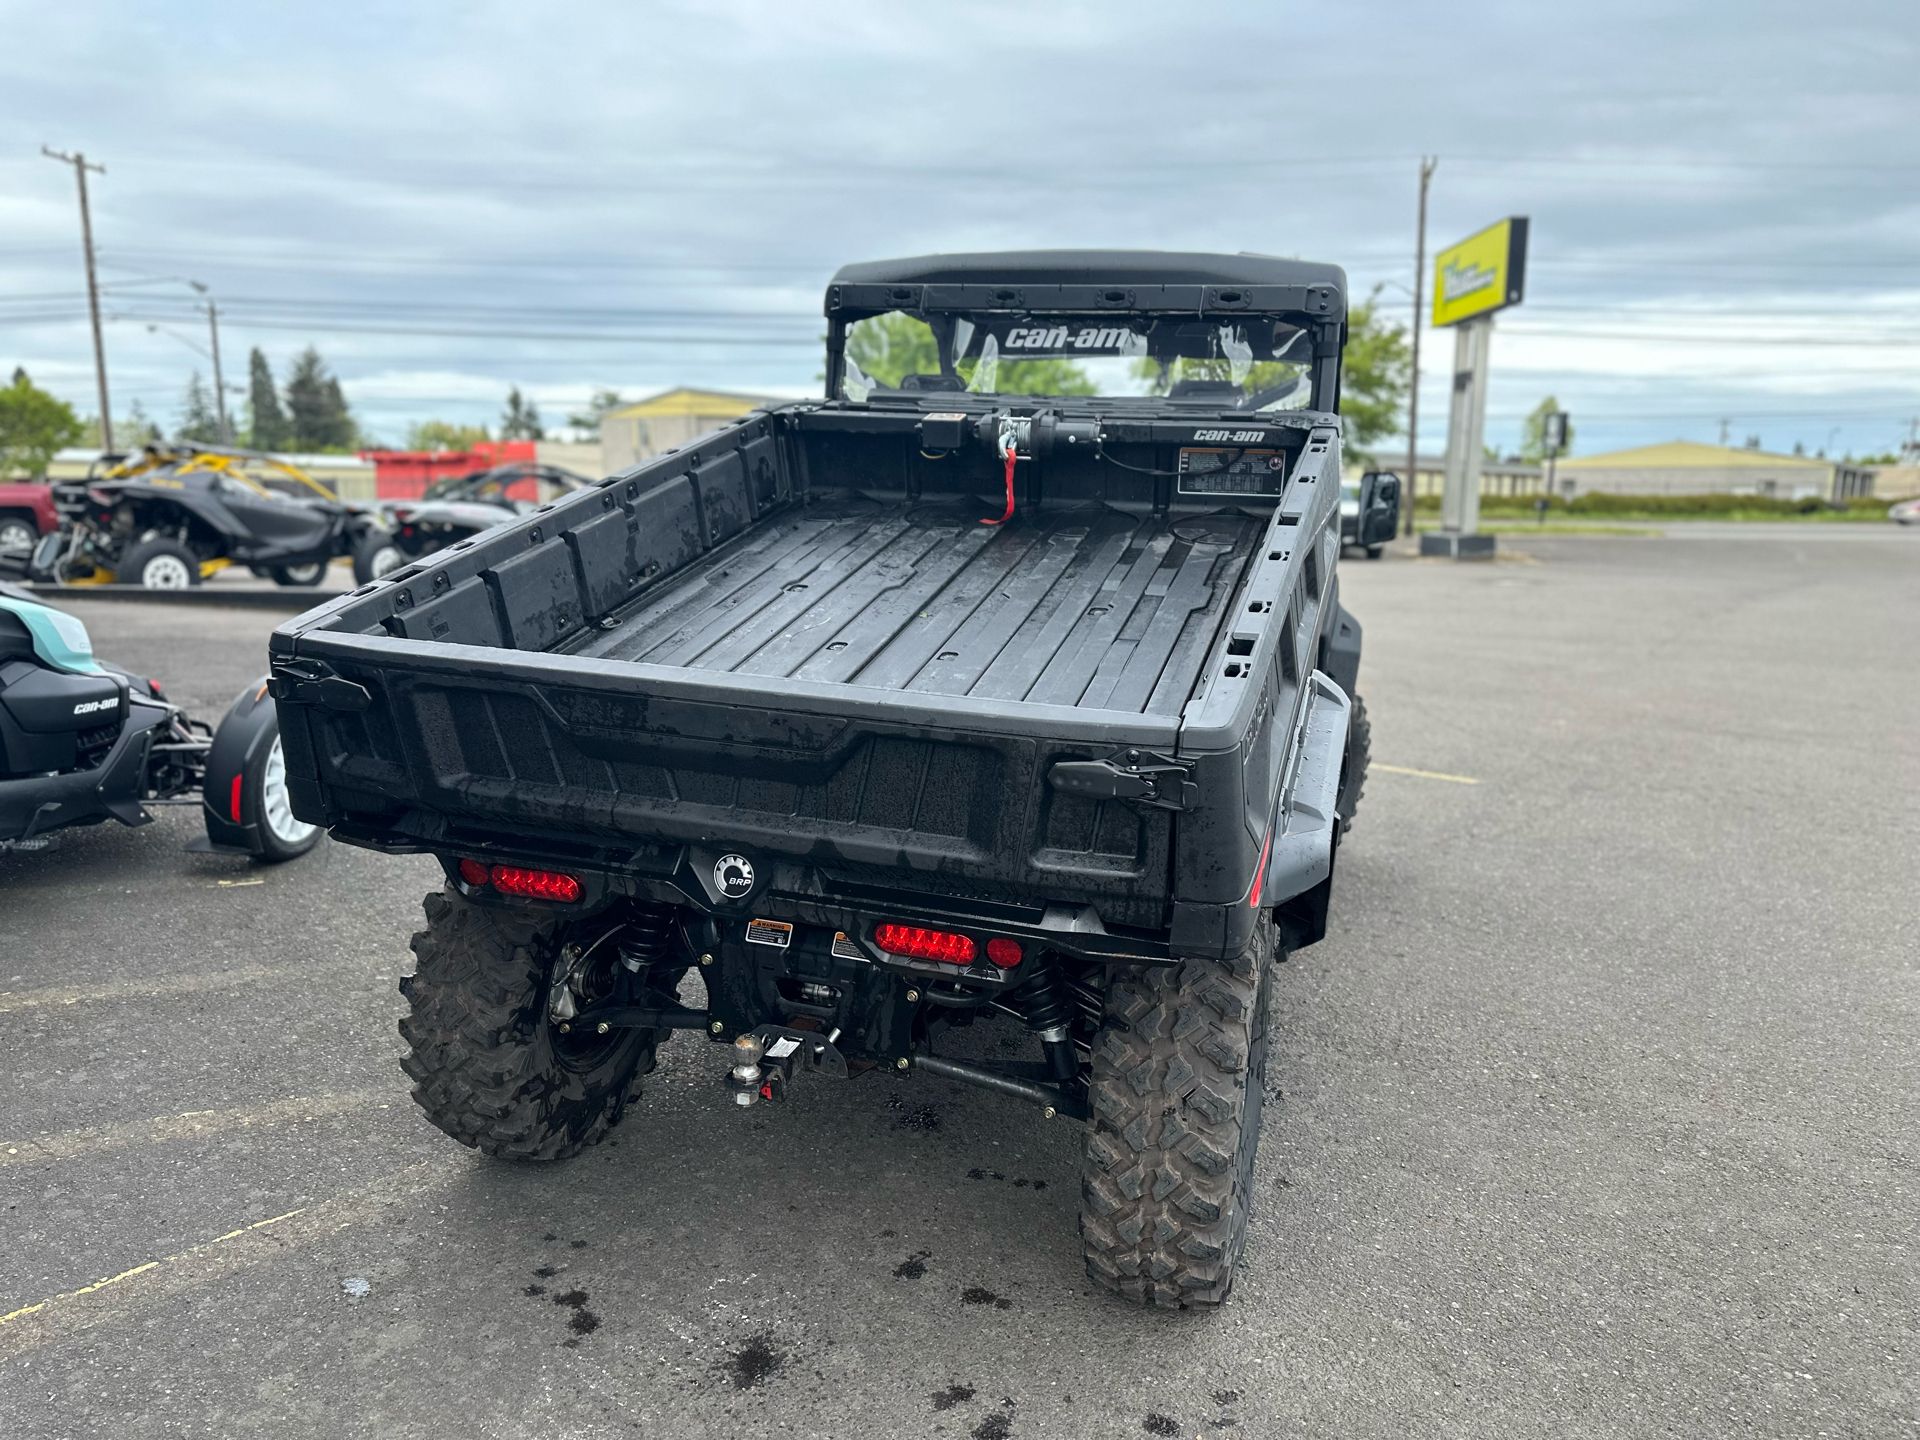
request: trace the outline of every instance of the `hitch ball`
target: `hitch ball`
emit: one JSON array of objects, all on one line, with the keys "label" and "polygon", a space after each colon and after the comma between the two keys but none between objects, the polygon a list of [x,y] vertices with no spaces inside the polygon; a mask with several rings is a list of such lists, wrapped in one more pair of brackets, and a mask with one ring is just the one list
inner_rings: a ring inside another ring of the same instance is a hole
[{"label": "hitch ball", "polygon": [[739,1035],[733,1043],[734,1063],[726,1078],[726,1086],[733,1094],[736,1104],[743,1107],[752,1105],[762,1098],[762,1088],[764,1077],[759,1061],[765,1053],[763,1045],[757,1035],[749,1032]]}]

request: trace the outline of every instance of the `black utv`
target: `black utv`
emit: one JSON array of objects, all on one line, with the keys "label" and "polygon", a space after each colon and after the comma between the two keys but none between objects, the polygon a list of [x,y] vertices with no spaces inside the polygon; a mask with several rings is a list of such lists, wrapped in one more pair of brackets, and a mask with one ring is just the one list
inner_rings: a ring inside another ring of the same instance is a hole
[{"label": "black utv", "polygon": [[[270,642],[295,813],[351,844],[438,856],[446,885],[428,897],[402,1028],[416,1100],[449,1136],[496,1156],[559,1160],[635,1113],[658,1047],[682,1029],[724,1047],[726,1104],[775,1103],[790,1084],[884,1072],[985,1088],[1084,1131],[1081,1237],[1091,1277],[1144,1305],[1205,1307],[1225,1300],[1247,1237],[1277,963],[1327,932],[1337,847],[1365,781],[1369,729],[1356,692],[1361,627],[1340,605],[1341,372],[1348,290],[1340,268],[1249,255],[1040,252],[939,256],[847,266],[826,289],[826,396],[771,407],[286,623]],[[1026,1056],[961,1042],[965,1026],[1012,1020]]]},{"label": "black utv", "polygon": [[376,574],[433,553],[531,512],[540,504],[591,484],[586,478],[560,467],[521,461],[433,481],[420,499],[383,501],[381,507],[393,553],[376,555],[373,568]]},{"label": "black utv", "polygon": [[387,533],[372,508],[342,502],[295,467],[268,455],[180,443],[154,445],[82,482],[62,482],[53,487],[61,528],[39,540],[28,571],[32,579],[52,583],[121,583],[161,589],[187,589],[228,565],[240,563],[284,586],[318,586],[334,557],[351,557],[358,584],[375,578],[382,559],[395,563]]}]

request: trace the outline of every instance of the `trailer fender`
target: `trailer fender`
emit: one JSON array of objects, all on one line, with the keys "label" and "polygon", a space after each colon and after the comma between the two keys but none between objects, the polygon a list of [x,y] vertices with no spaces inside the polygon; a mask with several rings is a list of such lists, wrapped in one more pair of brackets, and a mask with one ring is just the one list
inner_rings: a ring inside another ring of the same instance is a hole
[{"label": "trailer fender", "polygon": [[1274,907],[1289,948],[1294,950],[1323,938],[1339,825],[1337,802],[1352,705],[1347,693],[1324,672],[1315,670],[1308,683],[1308,694],[1301,718],[1294,762],[1283,789],[1263,885],[1263,902]]},{"label": "trailer fender", "polygon": [[267,677],[262,676],[239,693],[219,723],[205,762],[202,805],[207,834],[205,844],[196,842],[188,848],[259,854],[265,849],[257,825],[231,814],[235,782],[244,775],[259,748],[271,744],[278,725],[275,703],[267,692]]}]

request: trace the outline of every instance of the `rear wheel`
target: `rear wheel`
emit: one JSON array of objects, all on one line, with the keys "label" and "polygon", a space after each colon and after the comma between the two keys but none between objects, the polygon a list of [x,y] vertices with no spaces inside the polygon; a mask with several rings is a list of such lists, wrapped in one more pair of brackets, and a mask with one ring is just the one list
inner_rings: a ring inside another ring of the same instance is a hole
[{"label": "rear wheel", "polygon": [[115,572],[117,582],[155,589],[179,590],[197,586],[201,579],[198,557],[184,545],[172,539],[157,538],[134,545],[126,554]]},{"label": "rear wheel", "polygon": [[1081,1224],[1087,1273],[1097,1282],[1144,1306],[1209,1309],[1226,1301],[1246,1239],[1263,1105],[1268,1042],[1266,1016],[1275,948],[1271,911],[1262,910],[1249,952],[1227,961],[1195,959],[1116,974],[1108,989],[1105,1024],[1094,1046],[1090,1099],[1093,1116],[1084,1154]]},{"label": "rear wheel", "polygon": [[425,896],[428,928],[412,937],[418,972],[399,983],[412,1008],[398,1027],[411,1048],[401,1066],[415,1082],[413,1097],[434,1124],[461,1143],[492,1156],[525,1160],[559,1160],[599,1141],[618,1120],[639,1077],[653,1070],[659,1031],[620,1028],[604,1035],[574,1031],[565,1017],[611,991],[625,926],[615,919],[580,921],[528,910],[478,906],[451,892]]},{"label": "rear wheel", "polygon": [[362,585],[381,579],[408,563],[410,558],[398,545],[391,534],[383,529],[368,529],[354,545],[352,559],[355,583]]},{"label": "rear wheel", "polygon": [[282,587],[310,587],[319,585],[326,573],[326,563],[317,561],[302,565],[272,567],[271,578]]}]

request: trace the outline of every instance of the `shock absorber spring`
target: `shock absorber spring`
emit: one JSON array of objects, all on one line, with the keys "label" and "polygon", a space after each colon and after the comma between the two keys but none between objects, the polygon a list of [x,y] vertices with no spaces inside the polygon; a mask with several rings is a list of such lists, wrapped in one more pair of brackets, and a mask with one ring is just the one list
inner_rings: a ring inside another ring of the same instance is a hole
[{"label": "shock absorber spring", "polygon": [[643,975],[671,955],[673,910],[667,906],[647,905],[636,907],[619,942],[620,962],[630,972]]},{"label": "shock absorber spring", "polygon": [[1024,1024],[1040,1038],[1049,1068],[1057,1080],[1068,1081],[1078,1075],[1078,1059],[1071,1041],[1071,1002],[1051,956],[1042,956],[1034,975],[1020,991]]}]

